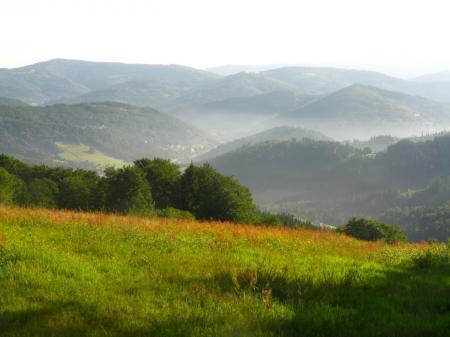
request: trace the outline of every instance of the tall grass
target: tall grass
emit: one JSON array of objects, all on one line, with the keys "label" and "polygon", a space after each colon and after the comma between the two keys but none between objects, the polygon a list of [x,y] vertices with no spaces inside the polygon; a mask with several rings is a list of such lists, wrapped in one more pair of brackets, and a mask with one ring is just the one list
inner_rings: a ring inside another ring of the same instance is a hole
[{"label": "tall grass", "polygon": [[415,244],[388,245],[382,242],[363,242],[333,232],[259,227],[226,223],[156,218],[148,219],[101,214],[0,207],[0,336],[275,336],[447,336],[450,329],[450,278],[447,247],[443,245]]}]

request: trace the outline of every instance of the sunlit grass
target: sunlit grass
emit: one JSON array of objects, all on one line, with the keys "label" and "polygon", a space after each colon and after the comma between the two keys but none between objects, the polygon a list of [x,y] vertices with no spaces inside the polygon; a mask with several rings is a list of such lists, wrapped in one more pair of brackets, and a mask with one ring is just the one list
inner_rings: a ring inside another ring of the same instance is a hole
[{"label": "sunlit grass", "polygon": [[447,336],[450,326],[450,281],[447,246],[443,245],[413,244],[388,245],[382,242],[371,243],[360,241],[333,232],[259,227],[226,223],[154,218],[148,219],[101,214],[0,207],[0,336],[409,336]]},{"label": "sunlit grass", "polygon": [[121,167],[127,164],[123,161],[118,159],[107,155],[97,150],[92,150],[89,146],[82,144],[74,145],[76,144],[67,144],[60,142],[55,142],[55,144],[61,152],[57,155],[62,159],[67,161],[76,162],[87,162],[91,163],[95,165]]}]

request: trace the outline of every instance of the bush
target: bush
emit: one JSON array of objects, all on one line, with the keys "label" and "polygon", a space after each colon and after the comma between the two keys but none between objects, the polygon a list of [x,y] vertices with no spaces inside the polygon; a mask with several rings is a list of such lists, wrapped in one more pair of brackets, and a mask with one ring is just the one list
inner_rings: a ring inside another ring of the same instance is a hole
[{"label": "bush", "polygon": [[194,220],[195,218],[193,214],[187,211],[182,210],[171,207],[167,207],[167,208],[156,210],[156,215],[160,217],[178,219],[185,219]]},{"label": "bush", "polygon": [[375,220],[368,219],[362,218],[353,218],[345,225],[343,232],[358,239],[369,241],[385,240],[386,242],[391,243],[402,241],[405,241],[405,234],[399,227],[387,224],[382,223]]}]

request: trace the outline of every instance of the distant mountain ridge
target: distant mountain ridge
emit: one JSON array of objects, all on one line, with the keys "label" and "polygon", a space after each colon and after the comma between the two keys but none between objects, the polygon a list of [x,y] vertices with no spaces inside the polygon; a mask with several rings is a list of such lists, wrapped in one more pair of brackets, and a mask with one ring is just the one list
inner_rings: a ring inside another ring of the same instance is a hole
[{"label": "distant mountain ridge", "polygon": [[288,65],[280,64],[273,64],[271,65],[226,65],[214,67],[207,68],[204,70],[223,76],[227,76],[243,72],[258,72],[285,67]]},{"label": "distant mountain ridge", "polygon": [[152,80],[165,83],[176,82],[185,82],[189,83],[217,78],[217,75],[188,67],[176,65],[150,65],[96,62],[73,60],[56,59],[14,69],[0,69],[0,96],[17,98],[33,104],[44,104],[52,101],[71,98],[85,94],[91,91],[104,89],[110,86],[134,80]]},{"label": "distant mountain ridge", "polygon": [[396,129],[404,128],[410,130],[424,130],[435,125],[440,127],[444,125],[450,126],[450,106],[420,97],[384,90],[370,86],[354,85],[337,91],[296,110],[280,115],[277,119],[279,124],[292,123],[302,125],[325,132],[329,129],[333,137],[345,138],[345,133],[370,136],[375,136],[379,134],[397,134]]},{"label": "distant mountain ridge", "polygon": [[306,105],[318,99],[321,96],[315,95],[301,94],[286,90],[274,91],[267,93],[250,96],[240,97],[235,97],[213,102],[207,103],[203,107],[216,111],[233,112],[235,111],[252,113],[253,112],[266,113],[270,114],[277,113],[287,112]]},{"label": "distant mountain ridge", "polygon": [[[424,81],[407,81],[371,71],[317,67],[283,67],[266,70],[262,68],[256,72],[241,72],[226,76],[222,76],[211,72],[178,65],[154,65],[80,61],[76,60],[56,59],[14,69],[0,69],[0,96],[20,99],[29,104],[47,104],[53,102],[76,102],[93,101],[100,96],[107,101],[120,101],[136,105],[151,104],[165,99],[164,106],[183,106],[184,103],[195,104],[202,104],[232,98],[249,96],[268,93],[272,91],[288,90],[304,94],[327,94],[354,84],[374,86],[382,89],[423,96],[436,100],[450,102],[450,84],[445,81],[438,83],[428,83]],[[136,94],[121,94],[121,90],[136,90]],[[154,99],[145,99],[147,95],[154,96]],[[163,106],[155,106],[161,109]]]},{"label": "distant mountain ridge", "polygon": [[334,68],[308,67],[283,67],[285,68],[272,69],[261,73],[268,76],[290,84],[298,88],[301,88],[304,93],[319,94],[327,94],[346,87],[357,84],[377,87],[381,89],[400,92],[415,95],[423,96],[437,101],[450,102],[450,83],[423,83],[395,78],[384,74],[372,71]]},{"label": "distant mountain ridge", "polygon": [[441,72],[423,75],[415,78],[413,80],[421,82],[433,82],[437,83],[444,82],[450,82],[450,71],[443,71]]}]

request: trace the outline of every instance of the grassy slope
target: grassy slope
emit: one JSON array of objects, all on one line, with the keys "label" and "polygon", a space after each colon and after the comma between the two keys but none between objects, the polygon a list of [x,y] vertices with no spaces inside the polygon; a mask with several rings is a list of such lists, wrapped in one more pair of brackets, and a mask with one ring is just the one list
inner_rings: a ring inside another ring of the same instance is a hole
[{"label": "grassy slope", "polygon": [[262,228],[221,223],[205,223],[159,219],[142,219],[107,215],[0,207],[0,336],[334,336],[447,336],[450,326],[449,303],[450,280],[447,249],[444,245],[429,246],[425,244],[389,246],[383,243],[367,243],[329,232]]},{"label": "grassy slope", "polygon": [[127,164],[123,161],[107,155],[99,151],[91,149],[88,145],[81,144],[77,145],[71,144],[67,144],[60,142],[55,142],[55,144],[62,152],[57,155],[63,160],[73,162],[87,162],[91,163],[95,165],[121,167]]}]

